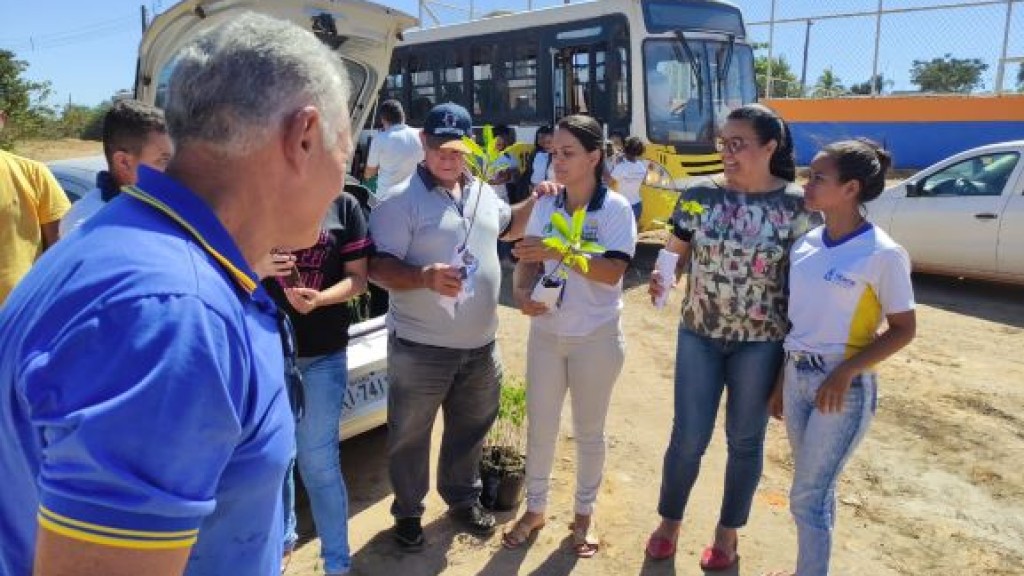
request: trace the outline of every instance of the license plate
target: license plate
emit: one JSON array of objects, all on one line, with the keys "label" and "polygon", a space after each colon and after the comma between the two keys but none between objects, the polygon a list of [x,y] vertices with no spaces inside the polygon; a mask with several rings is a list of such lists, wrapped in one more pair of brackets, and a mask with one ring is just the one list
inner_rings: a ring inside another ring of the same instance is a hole
[{"label": "license plate", "polygon": [[372,372],[364,376],[348,383],[344,400],[342,414],[355,413],[361,412],[367,406],[386,399],[387,393],[387,378],[385,372]]}]

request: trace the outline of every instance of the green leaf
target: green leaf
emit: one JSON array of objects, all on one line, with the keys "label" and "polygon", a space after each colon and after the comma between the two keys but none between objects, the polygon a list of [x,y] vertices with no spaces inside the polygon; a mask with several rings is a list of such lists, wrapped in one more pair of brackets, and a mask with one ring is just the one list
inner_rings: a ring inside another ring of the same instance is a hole
[{"label": "green leaf", "polygon": [[475,140],[467,136],[463,136],[462,141],[469,149],[471,154],[478,160],[484,156],[484,151]]},{"label": "green leaf", "polygon": [[565,218],[560,212],[553,212],[550,221],[555,230],[561,235],[563,239],[570,241],[571,237],[571,234],[568,221]]},{"label": "green leaf", "polygon": [[572,220],[572,241],[578,241],[582,236],[586,218],[586,211],[584,208],[580,208],[573,213]]},{"label": "green leaf", "polygon": [[586,274],[589,269],[589,260],[581,255],[575,255],[574,258],[576,262],[576,266],[582,273]]},{"label": "green leaf", "polygon": [[599,254],[603,253],[607,250],[604,247],[595,242],[587,241],[583,241],[580,246],[579,249],[584,252],[588,253]]},{"label": "green leaf", "polygon": [[568,251],[568,247],[560,238],[552,237],[547,237],[542,240],[542,244],[550,248],[558,251],[563,254]]}]

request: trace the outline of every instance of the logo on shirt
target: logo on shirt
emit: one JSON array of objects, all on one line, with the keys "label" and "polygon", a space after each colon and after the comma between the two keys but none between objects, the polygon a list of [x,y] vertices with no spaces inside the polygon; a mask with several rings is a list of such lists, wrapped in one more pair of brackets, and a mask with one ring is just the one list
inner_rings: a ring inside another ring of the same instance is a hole
[{"label": "logo on shirt", "polygon": [[855,287],[856,283],[853,279],[845,275],[840,271],[835,268],[830,268],[823,277],[825,281],[832,283],[847,289]]}]

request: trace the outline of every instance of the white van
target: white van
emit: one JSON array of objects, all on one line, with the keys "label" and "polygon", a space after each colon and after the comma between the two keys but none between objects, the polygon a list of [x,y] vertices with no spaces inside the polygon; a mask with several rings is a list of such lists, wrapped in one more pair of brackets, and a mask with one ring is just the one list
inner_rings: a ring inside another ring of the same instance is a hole
[{"label": "white van", "polygon": [[[418,24],[416,19],[392,8],[359,0],[186,0],[160,14],[146,30],[140,46],[135,88],[136,99],[163,107],[167,84],[175,63],[175,55],[188,40],[205,29],[233,18],[246,11],[257,12],[292,22],[308,29],[335,51],[350,80],[351,127],[355,138],[363,125],[387,73],[393,49],[404,31]],[[387,337],[382,315],[386,309],[386,292],[372,287],[368,318],[351,326],[348,353],[349,382],[340,428],[341,439],[349,438],[385,423],[387,402]]]}]

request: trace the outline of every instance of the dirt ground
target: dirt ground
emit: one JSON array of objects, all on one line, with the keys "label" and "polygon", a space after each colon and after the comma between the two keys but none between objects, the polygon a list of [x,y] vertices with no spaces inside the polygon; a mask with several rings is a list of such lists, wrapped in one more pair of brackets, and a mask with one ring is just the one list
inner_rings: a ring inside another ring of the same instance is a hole
[{"label": "dirt ground", "polygon": [[[919,328],[917,341],[881,367],[882,382],[877,419],[842,478],[833,568],[839,575],[1024,575],[1024,359],[1024,302],[1021,290],[937,277],[915,277]],[[429,494],[424,522],[429,546],[419,554],[403,554],[391,542],[384,430],[378,430],[342,444],[342,459],[351,501],[350,533],[356,573],[372,576],[608,575],[699,575],[698,554],[711,536],[720,503],[725,454],[721,415],[687,514],[677,557],[663,563],[644,559],[644,540],[655,525],[661,463],[672,418],[672,372],[679,294],[664,312],[648,305],[644,285],[658,245],[642,244],[636,268],[629,273],[624,320],[628,358],[615,392],[608,424],[609,454],[595,518],[603,548],[594,560],[577,560],[567,545],[574,478],[569,405],[565,407],[548,524],[530,548],[514,551],[502,550],[499,536],[484,540],[455,532],[436,493]],[[795,554],[795,532],[787,509],[792,467],[783,424],[774,421],[769,428],[764,473],[749,526],[741,534],[739,565],[730,574],[756,575],[766,570],[791,567]],[[499,339],[508,371],[524,374],[527,319],[511,308],[502,306]],[[322,574],[308,510],[302,511],[302,530],[307,538],[290,565],[288,575]],[[514,520],[511,513],[498,516],[501,522]],[[439,421],[433,446],[436,460]]]},{"label": "dirt ground", "polygon": [[[914,278],[918,307],[918,339],[883,366],[877,419],[841,478],[833,573],[841,575],[939,575],[998,576],[1024,574],[1024,357],[1024,290],[922,275]],[[687,513],[676,559],[663,562],[646,561],[642,548],[655,523],[661,463],[672,419],[672,376],[679,293],[663,312],[648,304],[644,288],[658,245],[649,240],[641,243],[636,264],[629,272],[623,321],[627,344],[626,365],[615,392],[608,422],[609,449],[605,478],[595,517],[603,548],[593,560],[577,560],[567,545],[574,479],[569,406],[565,407],[548,524],[529,549],[503,551],[498,534],[485,540],[455,532],[436,493],[428,495],[425,523],[428,547],[420,554],[404,554],[391,543],[390,489],[385,458],[386,431],[381,428],[342,444],[342,460],[350,498],[350,531],[355,573],[370,576],[445,576],[699,575],[698,554],[711,536],[720,503],[725,456],[721,416]],[[728,574],[758,575],[765,570],[791,567],[795,553],[795,530],[789,518],[787,492],[792,470],[783,424],[774,421],[769,428],[764,472],[749,525],[741,534],[739,565]],[[509,306],[505,296],[499,336],[507,371],[524,374],[527,319]],[[297,576],[323,574],[308,507],[299,511],[302,540],[286,574]],[[25,143],[18,152],[43,161],[101,153],[99,142],[70,141]],[[513,512],[499,515],[501,523],[514,520]],[[441,422],[435,427],[434,463]]]},{"label": "dirt ground", "polygon": [[102,143],[98,141],[92,141],[69,138],[55,140],[34,140],[19,142],[12,152],[43,162],[61,159],[103,154]]}]

